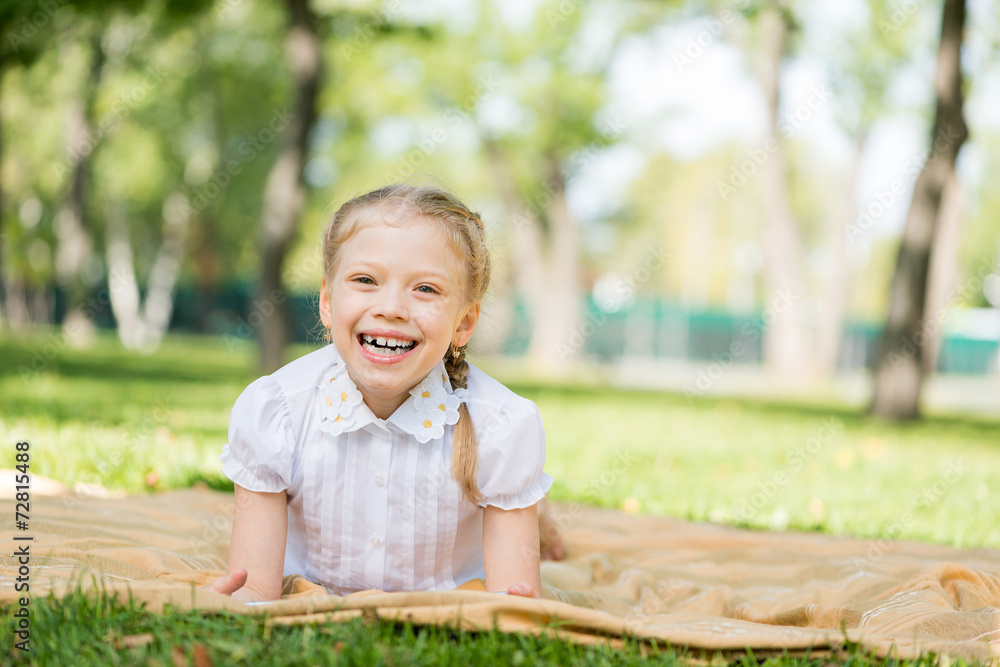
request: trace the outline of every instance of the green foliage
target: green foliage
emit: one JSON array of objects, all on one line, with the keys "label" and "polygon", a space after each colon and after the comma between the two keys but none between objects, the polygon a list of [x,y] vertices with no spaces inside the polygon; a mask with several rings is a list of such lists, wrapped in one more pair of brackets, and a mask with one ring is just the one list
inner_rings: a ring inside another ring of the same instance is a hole
[{"label": "green foliage", "polygon": [[[79,160],[91,160],[86,187],[86,228],[94,240],[94,260],[100,268],[109,208],[117,211],[130,227],[140,278],[147,272],[160,243],[164,201],[174,193],[186,198],[192,213],[191,254],[181,279],[205,284],[249,270],[256,265],[256,235],[246,233],[256,226],[264,182],[277,148],[274,129],[285,111],[291,83],[284,64],[283,36],[284,18],[281,7],[264,1],[212,8],[209,3],[77,3],[61,7],[45,20],[45,31],[32,32],[31,43],[40,47],[37,57],[6,70],[3,78],[4,162],[3,225],[10,235],[3,260],[18,262],[11,275],[35,276],[37,282],[52,281],[56,218],[70,191],[73,168]],[[66,120],[77,106],[91,127],[84,142],[71,145]],[[18,210],[29,200],[41,207],[40,221],[27,226],[18,223]],[[12,127],[32,127],[32,132],[11,132]]]},{"label": "green foliage", "polygon": [[[498,2],[473,3],[462,14],[370,0],[356,3],[314,3],[326,61],[319,117],[306,157],[309,192],[300,236],[293,242],[284,279],[293,291],[317,289],[316,240],[327,206],[385,181],[428,180],[456,189],[499,222],[499,186],[489,156],[498,150],[514,179],[515,196],[545,224],[545,205],[560,172],[569,182],[606,149],[628,143],[648,160],[642,186],[667,203],[647,205],[654,196],[637,193],[621,211],[602,211],[600,224],[618,233],[588,258],[588,275],[599,275],[634,253],[631,247],[701,218],[718,218],[715,248],[697,259],[711,266],[711,302],[727,300],[726,285],[744,279],[727,268],[747,232],[759,237],[759,198],[752,185],[726,203],[710,195],[694,202],[679,180],[692,171],[711,187],[744,158],[746,147],[730,146],[681,166],[656,156],[655,126],[625,129],[610,120],[609,66],[620,44],[637,37],[655,43],[662,29],[736,12],[713,41],[738,49],[753,32],[760,3],[544,1],[519,21]],[[3,122],[2,262],[5,281],[51,284],[55,277],[57,215],[70,193],[72,166],[78,157],[92,157],[86,188],[88,230],[94,240],[87,287],[104,283],[105,224],[111,209],[127,220],[141,284],[161,241],[164,200],[179,193],[194,207],[180,281],[205,289],[256,276],[258,227],[265,181],[278,147],[267,126],[286,107],[292,90],[285,54],[285,7],[266,0],[209,3],[131,0],[54,2],[1,0],[0,25],[3,29],[0,117]],[[902,111],[895,84],[902,75],[930,65],[938,7],[877,0],[856,9],[857,20],[841,30],[810,30],[807,18],[817,5],[794,5],[794,42],[788,61],[821,67],[833,87],[838,124],[855,139],[887,114]],[[842,167],[815,160],[814,148],[795,137],[789,151],[794,213],[804,224],[807,249],[823,250],[830,211],[836,210]],[[82,153],[67,145],[70,111],[79,104],[95,130]],[[886,285],[888,270],[879,257],[865,267],[865,284]],[[970,208],[988,211],[989,187],[981,183],[969,191]],[[968,248],[995,241],[977,221],[969,233]],[[647,287],[678,291],[677,275]],[[862,307],[881,308],[881,297],[864,294]],[[611,35],[594,41],[595,25]],[[748,72],[754,57],[742,54]],[[964,255],[965,269],[978,265]]]}]

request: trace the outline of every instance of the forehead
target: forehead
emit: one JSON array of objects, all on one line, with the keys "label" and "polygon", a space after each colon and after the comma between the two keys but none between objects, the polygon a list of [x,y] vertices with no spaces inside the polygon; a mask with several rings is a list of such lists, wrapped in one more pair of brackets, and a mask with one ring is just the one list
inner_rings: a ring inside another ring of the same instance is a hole
[{"label": "forehead", "polygon": [[444,272],[456,283],[461,281],[461,261],[452,241],[444,231],[440,222],[424,216],[381,217],[377,213],[359,221],[358,227],[354,233],[342,246],[338,263],[343,267],[364,262],[378,264],[390,269],[422,270]]}]

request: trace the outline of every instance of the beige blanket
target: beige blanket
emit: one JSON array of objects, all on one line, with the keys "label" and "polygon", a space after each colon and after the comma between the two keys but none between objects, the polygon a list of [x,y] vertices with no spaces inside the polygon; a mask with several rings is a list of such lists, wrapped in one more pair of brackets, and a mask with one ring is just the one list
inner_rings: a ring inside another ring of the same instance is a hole
[{"label": "beige blanket", "polygon": [[[928,651],[1000,661],[1000,551],[956,549],[917,543],[837,538],[818,534],[752,532],[661,517],[642,517],[578,506],[553,505],[553,514],[564,524],[568,559],[541,567],[547,599],[532,600],[485,592],[473,581],[466,590],[408,593],[363,592],[342,599],[299,577],[286,577],[283,600],[253,608],[192,585],[206,583],[224,571],[232,512],[232,494],[194,489],[123,499],[96,499],[70,495],[32,498],[28,531],[15,530],[12,518],[2,533],[4,556],[0,561],[0,605],[14,603],[18,562],[8,554],[30,543],[31,595],[78,586],[127,590],[157,611],[167,602],[179,608],[226,609],[241,613],[268,614],[272,622],[293,623],[343,619],[367,613],[422,624],[448,623],[471,629],[498,627],[510,631],[547,632],[578,642],[605,641],[629,635],[712,652],[753,650],[759,655],[772,651],[836,653],[848,642],[858,642],[881,655],[913,656]],[[2,500],[0,513],[14,517],[14,501]],[[33,541],[14,541],[14,537],[33,536]]]}]

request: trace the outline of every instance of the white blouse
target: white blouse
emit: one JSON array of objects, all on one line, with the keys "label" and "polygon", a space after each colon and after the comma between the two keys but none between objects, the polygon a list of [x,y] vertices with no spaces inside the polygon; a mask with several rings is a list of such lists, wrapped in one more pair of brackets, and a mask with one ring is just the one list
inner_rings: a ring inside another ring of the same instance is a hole
[{"label": "white blouse", "polygon": [[[472,579],[484,577],[482,546],[482,510],[489,504],[505,510],[529,507],[545,496],[553,481],[543,470],[545,451],[543,426],[537,407],[470,364],[466,391],[453,391],[441,361],[411,393],[410,397],[386,420],[378,419],[364,403],[334,345],[327,345],[250,384],[237,400],[230,415],[229,440],[220,458],[225,475],[247,490],[262,492],[287,491],[288,521],[284,574],[300,574],[338,596],[365,589],[416,591],[451,589]],[[453,427],[460,401],[467,402],[479,443],[478,483],[483,499],[477,507],[465,500],[450,473]]]}]

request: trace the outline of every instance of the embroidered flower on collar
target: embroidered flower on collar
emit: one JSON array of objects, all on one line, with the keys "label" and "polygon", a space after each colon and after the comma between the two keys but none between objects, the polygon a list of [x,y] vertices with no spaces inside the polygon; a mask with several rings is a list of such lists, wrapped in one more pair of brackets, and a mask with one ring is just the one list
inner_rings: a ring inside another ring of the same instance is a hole
[{"label": "embroidered flower on collar", "polygon": [[430,398],[435,390],[441,388],[443,383],[447,382],[447,376],[443,375],[444,379],[439,381],[437,378],[441,375],[440,368],[436,367],[430,371],[418,385],[411,389],[409,393],[413,397],[415,402],[419,402]]},{"label": "embroidered flower on collar", "polygon": [[410,430],[419,443],[425,443],[433,439],[437,439],[442,437],[444,433],[445,415],[443,411],[435,409],[428,404],[424,408],[416,410],[409,419]]},{"label": "embroidered flower on collar", "polygon": [[444,413],[444,423],[451,425],[457,423],[459,419],[458,408],[463,401],[456,394],[448,392],[444,387],[439,387],[430,392],[426,392],[431,396],[422,396],[415,399],[414,404],[419,414],[425,415],[436,411]]},{"label": "embroidered flower on collar", "polygon": [[[458,408],[467,398],[467,389],[452,389],[442,361],[416,386],[410,390],[410,397],[387,420],[413,436],[421,444],[444,436],[444,426],[457,424],[459,417]],[[363,427],[376,417],[363,404],[363,396],[355,385],[342,361],[337,358],[320,389],[320,404],[321,430],[335,436]]]},{"label": "embroidered flower on collar", "polygon": [[408,421],[414,435],[421,444],[443,436],[444,426],[456,424],[459,419],[458,409],[460,404],[466,400],[467,393],[465,389],[452,389],[442,364],[430,372],[419,384],[410,391],[413,412]]},{"label": "embroidered flower on collar", "polygon": [[334,368],[334,373],[329,379],[322,394],[322,402],[320,406],[320,413],[322,417],[321,430],[337,436],[355,425],[358,413],[356,409],[363,401],[362,395],[344,369]]}]

